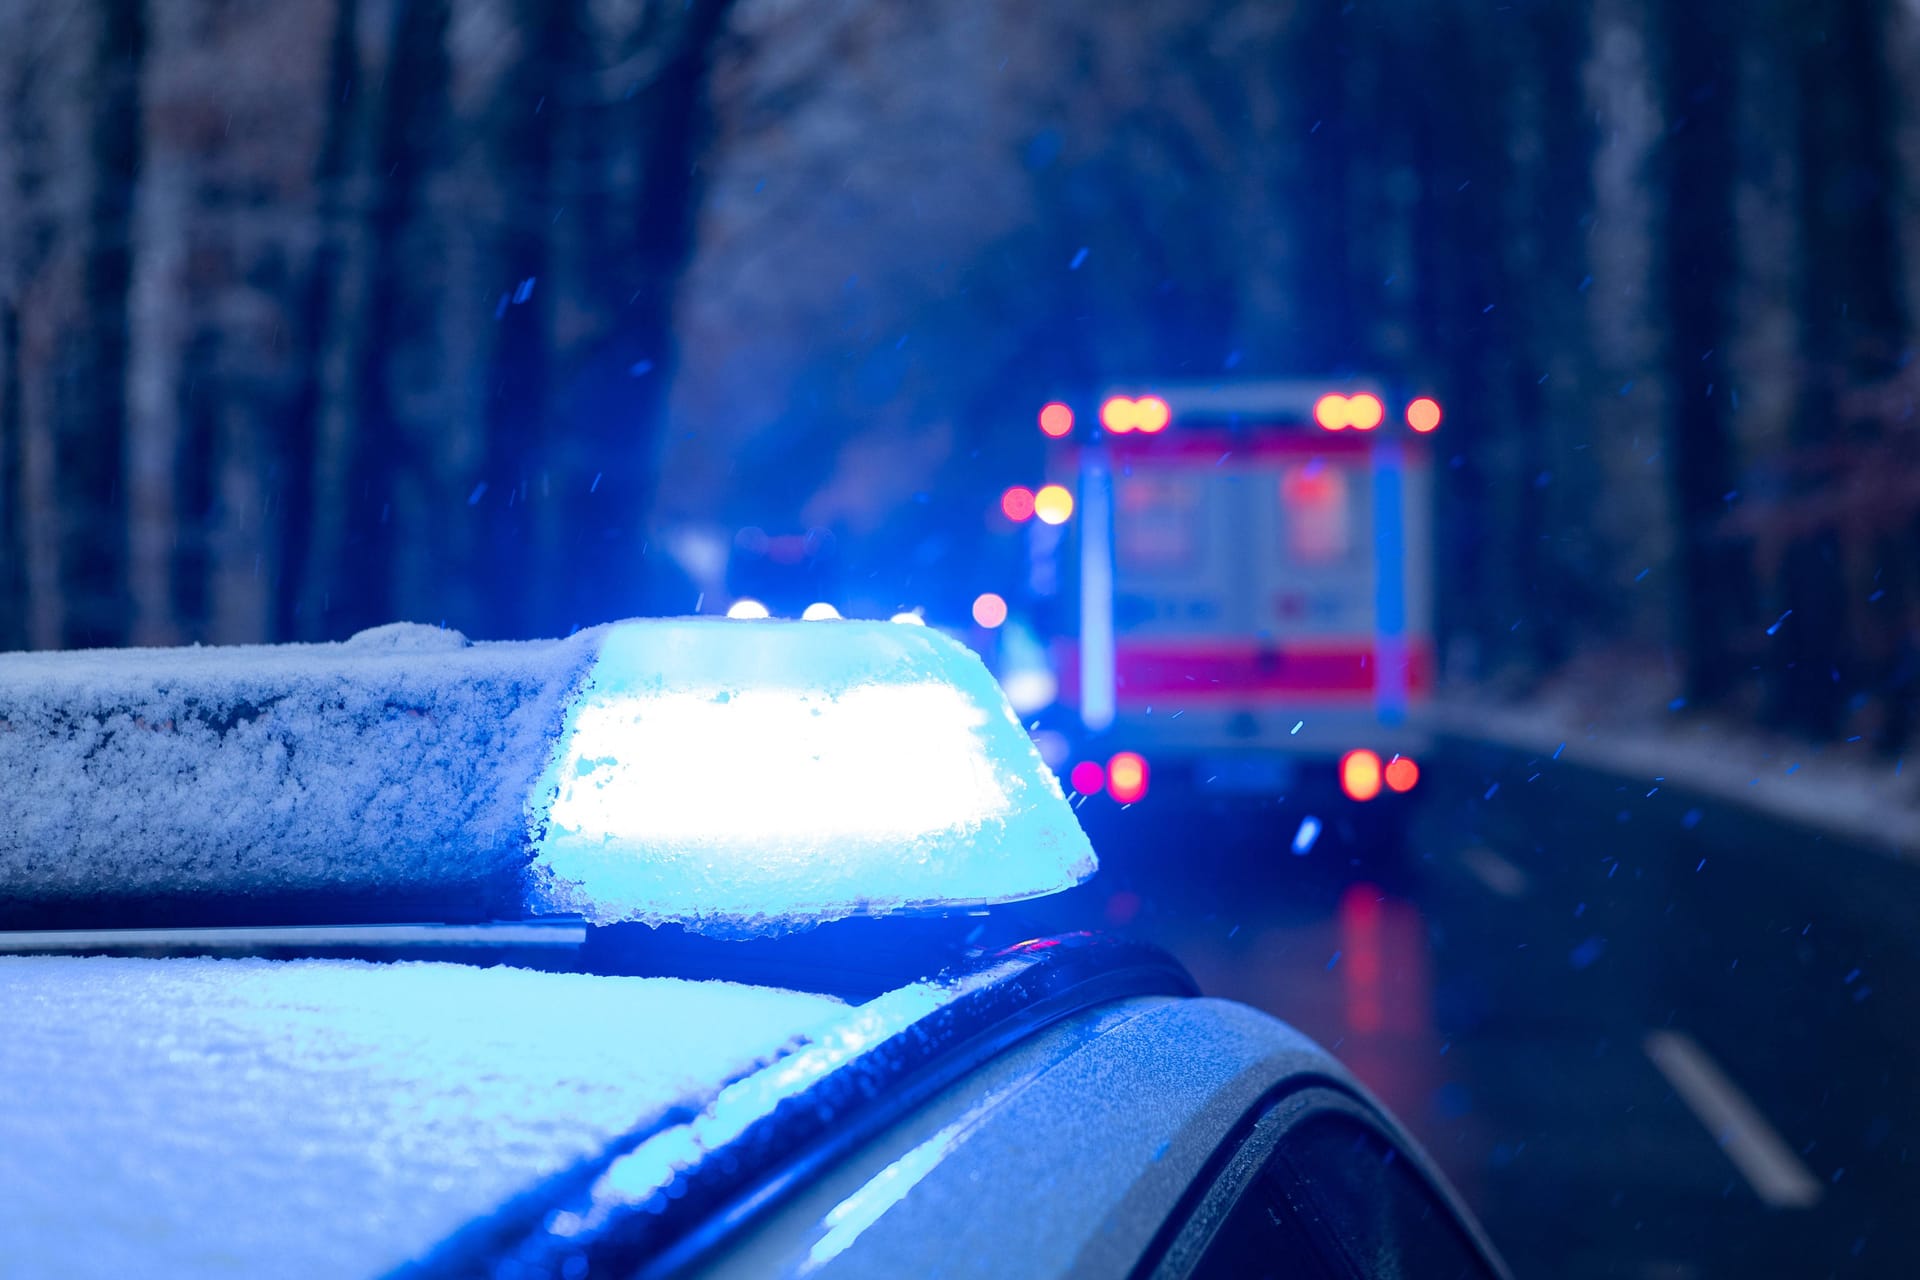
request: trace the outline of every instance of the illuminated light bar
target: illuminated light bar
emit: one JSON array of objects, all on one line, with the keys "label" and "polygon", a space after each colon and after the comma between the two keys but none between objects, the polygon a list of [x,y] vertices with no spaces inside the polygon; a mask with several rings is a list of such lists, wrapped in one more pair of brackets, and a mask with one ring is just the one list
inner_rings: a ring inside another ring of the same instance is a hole
[{"label": "illuminated light bar", "polygon": [[462,919],[577,914],[593,922],[673,923],[724,937],[782,931],[838,918],[1011,901],[1066,889],[1093,873],[1095,861],[1057,783],[979,658],[935,629],[878,622],[732,622],[708,618],[616,623],[552,641],[478,644],[439,628],[398,624],[337,644],[0,655],[6,731],[0,733],[0,905],[104,923],[111,902],[311,904],[305,917],[323,919],[330,905],[394,901],[406,919],[433,918],[420,904],[442,901]]},{"label": "illuminated light bar", "polygon": [[1107,765],[1107,790],[1116,803],[1128,804],[1136,802],[1147,794],[1149,779],[1149,769],[1146,760],[1139,754],[1124,750],[1111,757]]},{"label": "illuminated light bar", "polygon": [[1098,794],[1105,789],[1106,775],[1104,768],[1097,761],[1081,761],[1075,765],[1070,774],[1069,781],[1074,790],[1083,795],[1090,796]]},{"label": "illuminated light bar", "polygon": [[1358,802],[1370,801],[1379,795],[1382,787],[1382,766],[1379,756],[1371,750],[1357,749],[1348,752],[1341,760],[1339,766],[1339,777],[1342,790],[1351,799]]},{"label": "illuminated light bar", "polygon": [[1045,524],[1058,526],[1065,523],[1072,515],[1074,508],[1074,500],[1071,492],[1060,484],[1048,484],[1034,494],[1034,514]]},{"label": "illuminated light bar", "polygon": [[1125,434],[1136,430],[1146,434],[1155,434],[1165,429],[1171,421],[1171,410],[1166,401],[1158,396],[1146,396],[1137,400],[1123,396],[1112,396],[1104,403],[1101,410],[1101,423],[1108,431],[1117,434]]},{"label": "illuminated light bar", "polygon": [[743,598],[730,605],[726,613],[726,618],[740,620],[761,620],[770,618],[770,613],[766,606],[757,600],[749,598]]},{"label": "illuminated light bar", "polygon": [[1068,405],[1057,401],[1046,404],[1039,413],[1039,427],[1046,436],[1053,438],[1063,438],[1072,431],[1074,423],[1074,414]]},{"label": "illuminated light bar", "polygon": [[971,608],[972,617],[981,626],[988,629],[997,628],[1004,624],[1008,616],[1008,606],[1003,597],[993,592],[985,592],[976,597]]},{"label": "illuminated light bar", "polygon": [[1421,396],[1408,404],[1405,415],[1407,423],[1415,431],[1423,434],[1435,431],[1442,419],[1442,412],[1437,400]]},{"label": "illuminated light bar", "polygon": [[1418,782],[1420,775],[1420,771],[1415,761],[1409,757],[1397,755],[1385,764],[1384,779],[1387,787],[1397,793],[1404,793],[1413,789]]},{"label": "illuminated light bar", "polygon": [[1369,393],[1360,393],[1351,397],[1335,394],[1324,395],[1316,402],[1313,412],[1315,421],[1325,430],[1340,431],[1350,427],[1359,431],[1369,431],[1379,426],[1384,419],[1385,409],[1379,398]]},{"label": "illuminated light bar", "polygon": [[817,602],[807,605],[801,615],[802,620],[809,621],[838,620],[843,617],[833,604],[825,602]]},{"label": "illuminated light bar", "polygon": [[1016,523],[1021,523],[1031,518],[1035,511],[1035,496],[1033,491],[1023,486],[1012,486],[1005,490],[1000,501],[1001,511],[1008,519]]}]

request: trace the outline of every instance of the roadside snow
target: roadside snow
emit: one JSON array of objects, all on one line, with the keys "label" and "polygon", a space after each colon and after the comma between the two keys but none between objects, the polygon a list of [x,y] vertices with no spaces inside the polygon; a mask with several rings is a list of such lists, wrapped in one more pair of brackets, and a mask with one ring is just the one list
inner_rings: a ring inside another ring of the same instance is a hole
[{"label": "roadside snow", "polygon": [[1595,689],[1576,694],[1563,689],[1518,704],[1481,701],[1469,691],[1457,691],[1435,703],[1431,721],[1437,729],[1465,738],[1485,740],[1635,778],[1685,789],[1846,837],[1899,858],[1920,861],[1920,790],[1912,771],[1875,757],[1858,745],[1820,746],[1767,735],[1751,728],[1676,710],[1666,714],[1636,704],[1617,689]]},{"label": "roadside snow", "polygon": [[377,1276],[421,1257],[462,1226],[682,1104],[702,1107],[724,1085],[845,1012],[831,998],[727,983],[589,976],[438,964],[182,959],[0,958],[0,1275],[27,1277]]}]

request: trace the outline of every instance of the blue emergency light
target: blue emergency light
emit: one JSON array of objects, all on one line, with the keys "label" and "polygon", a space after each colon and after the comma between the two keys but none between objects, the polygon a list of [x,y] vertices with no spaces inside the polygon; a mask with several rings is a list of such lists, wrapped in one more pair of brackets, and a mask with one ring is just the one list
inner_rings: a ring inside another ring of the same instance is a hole
[{"label": "blue emergency light", "polygon": [[880,622],[687,619],[612,623],[557,641],[476,644],[443,629],[396,624],[335,644],[0,655],[0,908],[31,913],[116,902],[172,903],[172,918],[196,923],[202,902],[259,903],[260,920],[302,903],[301,920],[325,919],[335,903],[404,902],[409,917],[483,893],[488,910],[680,925],[718,935],[752,935],[841,918],[1007,902],[1066,889],[1090,876],[1097,863],[1055,780],[978,657],[936,629]]},{"label": "blue emergency light", "polygon": [[573,697],[550,766],[528,803],[541,906],[604,921],[676,922],[715,932],[745,932],[863,914],[1005,902],[1064,890],[1092,875],[1095,858],[1059,787],[987,670],[973,653],[935,629],[882,623],[684,622],[621,623],[605,631],[590,671]]}]

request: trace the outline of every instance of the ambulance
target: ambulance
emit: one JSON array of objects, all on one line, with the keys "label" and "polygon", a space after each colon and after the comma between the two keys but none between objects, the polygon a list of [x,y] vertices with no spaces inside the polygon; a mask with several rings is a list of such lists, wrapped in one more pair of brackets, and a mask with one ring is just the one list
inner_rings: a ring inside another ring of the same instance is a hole
[{"label": "ambulance", "polygon": [[[1391,395],[1380,381],[1343,382],[1259,381],[1117,386],[1077,410],[1063,399],[1043,408],[1039,424],[1048,441],[1046,486],[1072,499],[1066,518],[1030,522],[1028,581],[1037,631],[1055,673],[1063,716],[1053,722],[1070,745],[1060,766],[1074,790],[1131,804],[1158,782],[1278,798],[1331,792],[1335,806],[1394,808],[1419,787],[1429,741],[1420,715],[1434,685],[1432,449],[1443,419],[1440,404],[1428,395]],[[1010,520],[1026,505],[1011,489],[1002,504]]]}]

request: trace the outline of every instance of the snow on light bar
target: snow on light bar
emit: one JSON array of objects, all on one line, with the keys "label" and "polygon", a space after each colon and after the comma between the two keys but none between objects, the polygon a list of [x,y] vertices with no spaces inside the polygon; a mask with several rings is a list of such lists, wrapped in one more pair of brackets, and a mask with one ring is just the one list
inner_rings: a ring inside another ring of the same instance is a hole
[{"label": "snow on light bar", "polygon": [[455,632],[397,623],[337,644],[0,655],[0,923],[36,903],[190,897],[451,900],[478,885],[511,885],[509,908],[749,935],[848,916],[1010,901],[1066,889],[1093,873],[1095,858],[1055,782],[979,659],[937,630],[884,623],[691,620],[620,622],[555,641],[473,644]]}]

